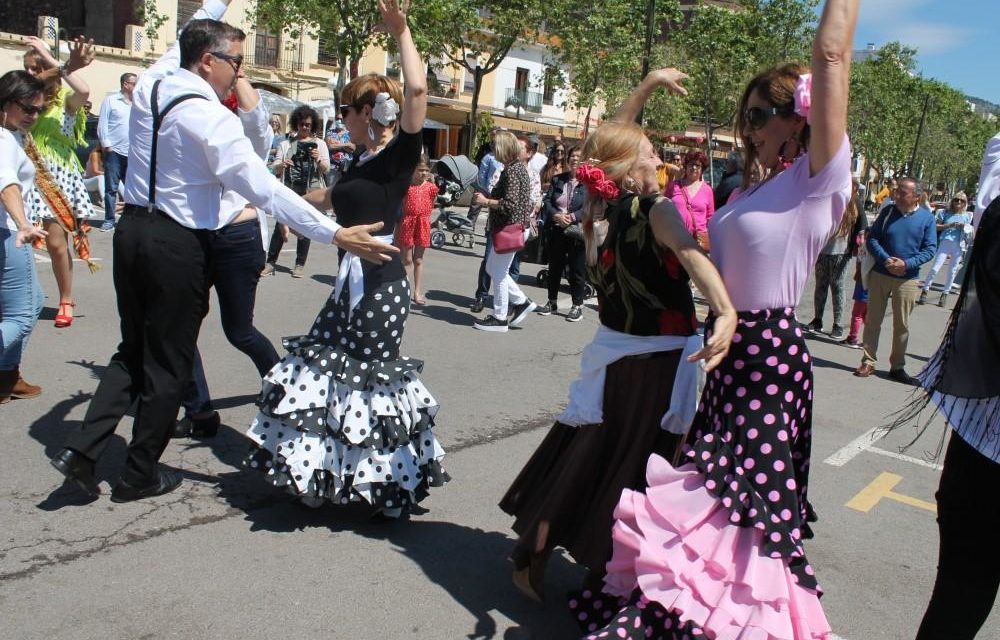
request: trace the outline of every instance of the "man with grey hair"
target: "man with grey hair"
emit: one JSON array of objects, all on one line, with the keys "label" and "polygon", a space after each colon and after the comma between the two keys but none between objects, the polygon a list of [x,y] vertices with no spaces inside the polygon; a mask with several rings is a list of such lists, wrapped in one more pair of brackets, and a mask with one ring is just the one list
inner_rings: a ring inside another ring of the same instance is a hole
[{"label": "man with grey hair", "polygon": [[743,154],[737,151],[733,151],[728,154],[725,169],[722,177],[714,192],[715,209],[718,210],[726,204],[734,190],[742,185],[743,177],[744,158]]},{"label": "man with grey hair", "polygon": [[921,266],[933,258],[937,248],[936,224],[934,216],[926,209],[919,206],[919,198],[923,191],[916,179],[906,177],[897,181],[893,204],[883,207],[869,231],[867,249],[874,258],[874,265],[868,277],[869,300],[863,337],[863,360],[853,375],[866,378],[874,372],[882,323],[891,296],[893,313],[893,335],[889,376],[899,382],[915,386],[919,381],[904,370],[908,339],[908,321],[920,290],[917,280]]}]

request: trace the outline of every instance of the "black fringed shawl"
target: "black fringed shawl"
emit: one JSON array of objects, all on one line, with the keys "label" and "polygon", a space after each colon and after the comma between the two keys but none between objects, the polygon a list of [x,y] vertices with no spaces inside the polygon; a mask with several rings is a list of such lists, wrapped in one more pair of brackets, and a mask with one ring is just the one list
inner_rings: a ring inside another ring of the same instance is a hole
[{"label": "black fringed shawl", "polygon": [[[896,414],[893,423],[885,429],[890,430],[916,422],[918,434],[906,447],[912,446],[923,434],[935,416],[920,417],[926,407],[933,400],[950,425],[961,432],[970,445],[996,461],[1000,455],[1000,196],[987,207],[980,222],[959,298],[951,315],[942,343],[921,374],[923,388],[916,391],[907,405]],[[940,455],[946,431],[940,441],[935,456]]]}]

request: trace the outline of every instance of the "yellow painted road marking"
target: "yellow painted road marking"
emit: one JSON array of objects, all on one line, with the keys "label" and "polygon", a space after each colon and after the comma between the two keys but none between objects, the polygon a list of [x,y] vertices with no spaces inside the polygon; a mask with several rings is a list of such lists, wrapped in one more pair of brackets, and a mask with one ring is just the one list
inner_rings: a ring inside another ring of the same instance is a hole
[{"label": "yellow painted road marking", "polygon": [[898,493],[893,490],[902,479],[902,476],[886,472],[882,472],[873,482],[863,489],[846,504],[847,507],[866,513],[874,507],[883,499],[888,499],[908,505],[936,513],[936,504]]}]

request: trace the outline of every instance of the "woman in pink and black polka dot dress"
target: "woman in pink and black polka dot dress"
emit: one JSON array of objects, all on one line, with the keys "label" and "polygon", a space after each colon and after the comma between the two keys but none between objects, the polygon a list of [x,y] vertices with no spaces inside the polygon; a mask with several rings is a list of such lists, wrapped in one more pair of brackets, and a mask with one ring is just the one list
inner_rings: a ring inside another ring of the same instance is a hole
[{"label": "woman in pink and black polka dot dress", "polygon": [[[846,127],[851,46],[859,0],[827,0],[813,47],[812,69],[791,63],[765,71],[749,82],[740,102],[737,133],[742,139],[748,168],[756,166],[763,178],[757,185],[745,184],[741,195],[716,213],[708,225],[713,257],[740,318],[727,359],[710,375],[678,466],[654,454],[647,465],[648,488],[643,492],[625,490],[617,508],[613,536],[614,549],[602,595],[585,591],[569,603],[588,638],[741,638],[795,640],[831,637],[831,630],[818,599],[820,589],[802,548],[813,516],[807,497],[811,441],[813,390],[812,361],[793,312],[816,258],[840,221],[851,193],[850,150]],[[711,335],[713,318],[709,316],[706,334]]]}]

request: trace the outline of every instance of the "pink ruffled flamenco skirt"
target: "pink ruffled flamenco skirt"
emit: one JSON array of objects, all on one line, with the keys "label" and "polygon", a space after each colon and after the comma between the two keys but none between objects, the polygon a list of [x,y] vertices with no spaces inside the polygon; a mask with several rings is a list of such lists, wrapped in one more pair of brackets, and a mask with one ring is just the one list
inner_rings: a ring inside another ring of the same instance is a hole
[{"label": "pink ruffled flamenco skirt", "polygon": [[831,630],[819,601],[818,592],[800,585],[783,557],[769,557],[763,550],[764,527],[743,527],[731,522],[731,511],[705,487],[705,477],[690,464],[675,468],[660,456],[652,455],[647,464],[648,489],[644,493],[625,489],[617,507],[613,532],[613,557],[608,564],[603,595],[617,599],[617,606],[609,599],[586,592],[569,603],[588,638],[706,638],[714,640],[810,640],[831,638]]}]

